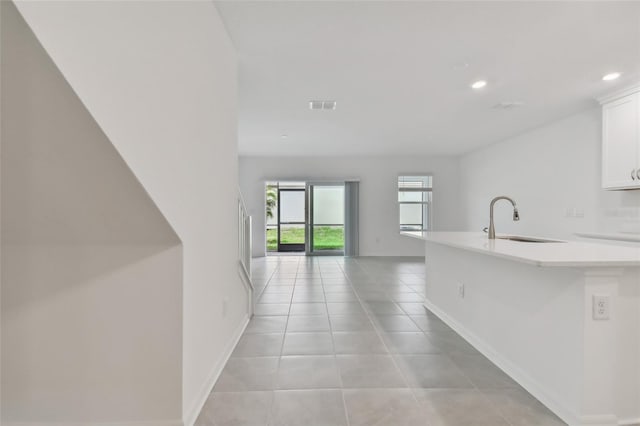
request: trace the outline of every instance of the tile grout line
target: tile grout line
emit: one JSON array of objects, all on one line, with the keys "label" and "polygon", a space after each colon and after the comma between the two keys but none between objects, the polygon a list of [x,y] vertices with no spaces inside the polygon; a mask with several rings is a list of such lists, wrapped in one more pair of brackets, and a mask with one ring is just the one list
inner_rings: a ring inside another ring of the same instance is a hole
[{"label": "tile grout line", "polygon": [[[333,326],[331,323],[331,317],[329,314],[329,305],[327,302],[327,295],[325,291],[325,306],[327,310],[327,318],[329,322],[329,333],[331,333],[331,341],[333,344],[333,358],[335,362],[336,367],[336,371],[338,374],[338,379],[340,383],[340,394],[342,401],[342,408],[344,411],[344,415],[347,426],[351,426],[351,422],[349,420],[349,411],[347,407],[347,402],[344,395],[344,383],[342,379],[342,375],[340,371],[340,367],[338,364],[338,355],[336,351],[336,345],[335,340],[333,336]],[[347,278],[343,270],[342,273],[346,279]],[[324,280],[322,286],[324,291]]]},{"label": "tile grout line", "polygon": [[[475,381],[471,380],[471,376],[460,367],[453,359],[450,355],[458,351],[449,351],[445,349],[440,349],[439,345],[436,345],[444,357],[451,362],[460,375],[466,378],[472,386],[472,388],[411,388],[404,372],[398,365],[396,357],[389,349],[387,343],[382,337],[383,334],[392,333],[392,330],[386,332],[379,326],[377,322],[372,320],[376,316],[375,312],[364,309],[365,301],[355,289],[354,283],[349,276],[352,273],[346,271],[350,265],[346,262],[343,264],[336,260],[337,268],[342,276],[348,284],[359,306],[363,309],[365,316],[371,323],[377,336],[381,339],[383,345],[387,351],[387,355],[391,357],[392,362],[404,380],[408,390],[411,392],[413,399],[419,406],[424,406],[418,399],[415,391],[421,389],[462,390],[460,391],[469,390],[477,393],[479,397],[491,407],[498,418],[505,422],[506,425],[513,426],[513,424],[499,408],[499,405],[485,394],[484,389],[479,388]],[[304,280],[314,279],[315,270],[320,276],[320,285],[322,289],[323,299],[323,304],[325,307],[330,336],[333,349],[333,358],[337,365],[338,355],[336,350],[333,325],[329,314],[328,307],[329,303],[326,296],[325,278],[323,278],[323,270],[327,271],[328,275],[326,279],[337,279],[332,275],[339,275],[334,272],[333,265],[329,265],[329,270],[320,267],[321,263],[318,263],[316,268],[310,270],[307,268],[304,272]],[[306,285],[302,286],[298,285],[298,279],[302,279],[302,263],[300,259],[296,259],[296,272],[294,276],[293,290],[291,296],[289,307],[278,358],[276,374],[280,372],[280,366],[286,334],[289,330],[289,322],[291,315],[293,300],[296,289],[309,288],[314,288]],[[412,315],[420,315],[410,313],[391,297],[393,295],[383,290],[387,298],[383,301],[397,304],[405,314],[418,328],[425,337],[430,341],[427,331],[434,331],[429,329],[425,330],[420,327]],[[353,261],[364,274],[363,285],[370,281],[375,285],[381,285],[380,278],[373,274],[369,274],[364,266],[354,259]],[[344,389],[344,385],[338,366],[336,365],[338,372],[338,377],[339,389],[341,392],[343,408],[346,418],[347,426],[350,425]],[[274,389],[271,393],[269,409],[267,416],[267,422],[273,422],[273,408],[277,389]],[[269,285],[273,277],[276,273],[284,265],[279,265],[271,272],[270,277],[262,290],[263,293]],[[309,388],[304,390],[330,390],[334,388]],[[362,291],[366,291],[366,287],[359,286]],[[414,289],[409,287],[412,293],[417,293]],[[406,354],[398,353],[396,355],[399,357]],[[357,270],[352,275],[358,275]],[[303,303],[310,303],[305,299]],[[307,354],[317,356],[319,354]],[[461,353],[466,353],[463,349]],[[489,386],[488,390],[493,389]],[[410,352],[405,355],[411,355]],[[283,278],[287,278],[286,274]]]},{"label": "tile grout line", "polygon": [[291,317],[291,312],[293,301],[293,297],[295,293],[297,285],[299,269],[300,269],[300,258],[298,258],[296,262],[296,273],[295,275],[293,289],[289,303],[289,307],[285,329],[283,333],[283,339],[281,345],[280,354],[279,354],[276,372],[276,383],[272,392],[272,401],[268,416],[267,422],[267,426],[268,426],[272,419],[273,411],[273,405],[275,400],[276,392],[280,392],[280,389],[276,389],[279,384],[278,376],[279,376],[282,358],[285,355],[283,354],[286,335],[288,330],[289,320]]},{"label": "tile grout line", "polygon": [[[324,282],[321,271],[320,271],[325,301],[325,308],[327,312],[327,317],[329,324],[329,330],[331,337],[333,348],[333,356],[340,386],[340,392],[341,398],[343,405],[344,414],[347,426],[350,426],[349,413],[346,402],[344,391],[344,384],[338,362],[337,354],[335,346],[335,341],[333,333],[333,327],[331,322],[331,318],[329,314],[328,305],[326,298],[326,293],[324,290]],[[344,276],[344,271],[342,271],[342,272]]]},{"label": "tile grout line", "polygon": [[[266,418],[263,426],[268,426],[271,420],[273,408],[275,397],[275,388],[277,387],[277,383],[280,364],[281,355],[282,351],[282,347],[284,343],[284,338],[285,334],[283,331],[283,336],[281,344],[280,353],[276,364],[275,375],[273,379],[272,384],[271,396]],[[279,263],[271,277],[281,268]],[[264,292],[271,282],[271,278],[267,283],[263,291]],[[285,331],[286,333],[286,329],[288,321],[288,315],[285,324]]]},{"label": "tile grout line", "polygon": [[[474,390],[489,403],[499,417],[503,419],[509,426],[514,426],[489,399],[468,375],[457,365],[445,350],[441,355],[445,356],[453,365],[457,371],[472,384]],[[423,404],[417,399],[416,390],[423,389],[429,389],[427,388],[413,388],[409,386],[409,389],[416,403],[420,406]],[[399,305],[400,309],[403,310],[410,319],[421,331],[424,336],[426,332],[419,327],[408,312],[407,312]],[[397,365],[395,361],[395,357],[390,353],[394,363],[407,383],[408,386],[409,384],[403,371]],[[375,330],[378,330],[377,324],[373,321],[372,322]],[[457,388],[436,388],[439,389],[459,389]],[[383,342],[386,348],[386,342],[380,337]],[[356,293],[356,297],[360,300],[359,295],[354,291]],[[363,269],[363,266],[358,265]],[[368,316],[368,311],[365,310]],[[429,340],[428,336],[425,336]]]},{"label": "tile grout line", "polygon": [[[382,336],[380,331],[376,323],[372,318],[370,313],[364,308],[362,301],[356,290],[353,288],[353,284],[351,280],[345,272],[345,276],[352,288],[357,299],[360,304],[361,308],[365,311],[365,314],[369,320],[372,324],[377,336],[381,340],[383,345],[387,351],[388,355],[391,359],[394,366],[400,374],[407,388],[410,392],[414,400],[417,404],[421,405],[417,399],[408,381],[406,376],[403,371],[398,365],[394,357]],[[354,259],[359,268],[366,272],[362,266],[360,265],[358,261]]]},{"label": "tile grout line", "polygon": [[[297,267],[296,269],[296,278],[294,278],[294,289],[291,295],[289,303],[289,308],[282,337],[282,341],[280,347],[280,352],[278,357],[273,385],[273,389],[271,392],[271,399],[267,416],[265,426],[269,426],[272,419],[273,412],[275,401],[277,388],[279,384],[279,376],[282,356],[286,334],[287,329],[290,316],[293,293],[295,290],[295,284],[297,276]],[[280,269],[280,265],[278,265],[277,269]]]},{"label": "tile grout line", "polygon": [[[444,356],[447,360],[451,362],[455,369],[472,384],[474,390],[480,391],[479,390],[476,385],[458,366],[451,358],[447,352],[443,351],[440,355]],[[415,388],[408,386],[416,402],[421,405],[420,400],[419,402],[416,395],[416,391],[420,389],[445,389],[443,388]],[[408,313],[406,313],[407,317],[413,322],[427,339],[430,343],[431,341],[424,331],[419,326]],[[407,381],[407,385],[409,385],[408,381],[405,374],[403,370],[397,366],[395,356],[391,354],[393,360],[400,372],[403,377]],[[374,329],[377,329],[375,322],[374,323]],[[383,344],[387,345],[382,338]],[[396,354],[397,356],[401,356],[403,354]],[[401,310],[405,312],[399,304]],[[410,354],[404,354],[407,355],[412,355]]]},{"label": "tile grout line", "polygon": [[480,394],[488,403],[494,410],[498,415],[501,418],[510,426],[514,426],[512,422],[505,416],[495,403],[490,400],[484,393],[484,392],[479,389],[478,390]]}]

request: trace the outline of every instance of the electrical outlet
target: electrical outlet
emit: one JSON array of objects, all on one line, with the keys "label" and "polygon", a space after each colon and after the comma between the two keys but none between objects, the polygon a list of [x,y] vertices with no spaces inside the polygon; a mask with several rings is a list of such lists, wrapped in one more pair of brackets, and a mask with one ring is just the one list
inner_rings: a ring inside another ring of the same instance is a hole
[{"label": "electrical outlet", "polygon": [[458,295],[460,298],[464,298],[465,296],[465,289],[464,284],[460,283],[458,285]]},{"label": "electrical outlet", "polygon": [[608,320],[610,317],[610,296],[606,294],[593,294],[593,320]]},{"label": "electrical outlet", "polygon": [[576,207],[572,207],[570,208],[566,208],[565,211],[565,217],[570,218],[584,218],[585,214],[584,209]]}]

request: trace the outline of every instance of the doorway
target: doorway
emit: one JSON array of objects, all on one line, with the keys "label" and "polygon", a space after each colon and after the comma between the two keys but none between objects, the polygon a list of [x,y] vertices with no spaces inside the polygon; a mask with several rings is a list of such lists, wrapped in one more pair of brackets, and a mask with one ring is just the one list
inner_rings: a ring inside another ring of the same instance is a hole
[{"label": "doorway", "polygon": [[326,255],[344,255],[345,249],[345,182],[294,182],[278,181],[266,183],[266,247],[268,255],[287,254]]},{"label": "doorway", "polygon": [[306,188],[297,184],[283,184],[278,186],[277,199],[278,214],[277,236],[277,252],[304,252],[306,243]]},{"label": "doorway", "polygon": [[327,255],[344,255],[345,237],[345,190],[344,183],[307,183],[308,212],[307,229],[308,238],[306,250],[307,254],[316,255],[322,254]]}]

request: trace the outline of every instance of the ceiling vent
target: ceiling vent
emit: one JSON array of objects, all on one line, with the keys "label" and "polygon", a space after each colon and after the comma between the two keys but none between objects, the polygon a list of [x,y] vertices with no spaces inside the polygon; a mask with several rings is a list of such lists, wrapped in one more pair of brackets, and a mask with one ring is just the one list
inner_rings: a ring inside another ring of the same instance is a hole
[{"label": "ceiling vent", "polygon": [[517,108],[518,108],[524,105],[524,103],[520,101],[502,101],[504,102],[500,102],[492,107],[493,109],[502,110],[511,110]]},{"label": "ceiling vent", "polygon": [[335,110],[336,108],[336,101],[330,100],[313,100],[309,101],[309,108],[312,110]]}]

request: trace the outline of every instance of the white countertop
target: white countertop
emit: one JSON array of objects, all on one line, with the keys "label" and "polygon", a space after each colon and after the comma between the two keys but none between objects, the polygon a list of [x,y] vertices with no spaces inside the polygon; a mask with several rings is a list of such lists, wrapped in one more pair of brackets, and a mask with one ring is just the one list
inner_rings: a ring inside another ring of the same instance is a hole
[{"label": "white countertop", "polygon": [[610,240],[630,242],[636,242],[640,243],[640,234],[636,233],[608,233],[586,232],[575,233],[575,235],[582,237],[597,239]]},{"label": "white countertop", "polygon": [[572,241],[553,243],[539,243],[521,242],[497,239],[488,241],[487,234],[480,232],[402,232],[401,234],[409,237],[416,238],[432,243],[440,244],[488,255],[517,261],[543,267],[624,267],[635,266],[640,267],[640,247],[628,247],[586,242]]}]

